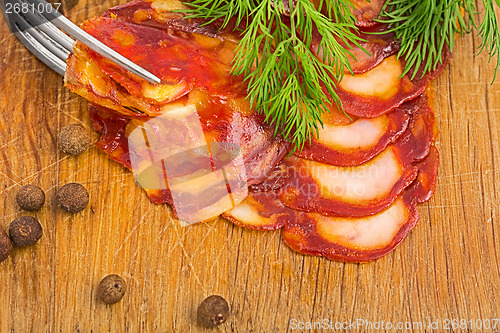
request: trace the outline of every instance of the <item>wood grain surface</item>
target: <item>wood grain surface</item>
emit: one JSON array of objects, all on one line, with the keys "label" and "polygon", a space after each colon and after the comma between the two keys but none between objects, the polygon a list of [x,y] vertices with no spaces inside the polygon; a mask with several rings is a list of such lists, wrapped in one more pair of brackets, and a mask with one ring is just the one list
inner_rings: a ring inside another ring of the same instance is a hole
[{"label": "wood grain surface", "polygon": [[[414,322],[413,329],[371,330],[369,325],[338,330],[348,332],[430,332],[429,323],[438,321],[441,326],[436,332],[445,332],[442,326],[444,319],[473,321],[500,318],[500,176],[500,78],[491,86],[494,66],[485,55],[475,56],[479,40],[470,35],[458,40],[452,63],[433,84],[434,103],[440,135],[438,145],[441,155],[437,192],[430,202],[420,207],[421,220],[404,242],[393,252],[379,260],[365,264],[348,264],[297,254],[284,245],[279,232],[262,232],[243,229],[222,219],[189,227],[181,227],[171,218],[169,206],[151,204],[145,193],[135,185],[132,174],[93,147],[79,157],[69,157],[57,150],[57,133],[66,124],[79,123],[91,130],[85,100],[65,89],[61,78],[32,56],[10,33],[4,21],[0,19],[0,227],[5,229],[14,218],[23,215],[37,216],[45,232],[36,246],[14,250],[9,258],[0,264],[0,332],[191,332],[204,331],[194,322],[197,305],[209,294],[221,294],[231,305],[231,318],[215,332],[293,332],[294,323],[319,321],[346,322],[362,319],[372,322]],[[83,183],[90,191],[91,203],[85,211],[74,215],[61,211],[54,203],[57,187],[72,181]],[[100,280],[109,273],[121,274],[128,283],[129,291],[120,303],[108,307],[96,300],[96,288]],[[15,203],[16,192],[24,184],[37,184],[46,191],[47,204],[36,214],[24,212]],[[121,2],[89,0],[80,2],[70,13],[72,21],[79,22]],[[447,332],[500,332],[499,322],[494,330],[456,328]]]}]

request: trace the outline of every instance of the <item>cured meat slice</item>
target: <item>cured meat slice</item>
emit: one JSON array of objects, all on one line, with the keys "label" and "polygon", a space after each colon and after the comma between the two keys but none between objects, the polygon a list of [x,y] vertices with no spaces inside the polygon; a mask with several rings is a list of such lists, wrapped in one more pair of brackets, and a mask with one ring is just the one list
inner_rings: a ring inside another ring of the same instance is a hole
[{"label": "cured meat slice", "polygon": [[437,150],[433,147],[428,157],[419,165],[420,169],[419,176],[413,184],[385,210],[375,215],[356,218],[348,217],[330,217],[315,213],[300,213],[294,222],[285,224],[283,239],[291,248],[300,253],[323,256],[329,259],[335,260],[361,262],[377,259],[391,251],[402,241],[418,221],[419,215],[416,207],[418,203],[428,200],[434,191],[438,159]]},{"label": "cured meat slice", "polygon": [[295,157],[286,158],[284,162],[288,169],[288,177],[285,185],[280,189],[279,198],[289,207],[300,210],[317,212],[329,215],[354,216],[363,216],[377,213],[390,205],[394,199],[417,177],[417,168],[407,161],[397,146],[390,146],[372,160],[359,166],[351,167],[337,167]]},{"label": "cured meat slice", "polygon": [[351,50],[350,51],[354,57],[350,58],[351,71],[355,74],[360,74],[372,69],[382,62],[386,58],[398,52],[400,47],[398,42],[395,41],[393,33],[387,33],[379,34],[387,29],[386,25],[379,24],[369,28],[362,28],[359,33],[360,37],[364,40],[359,43],[362,48],[350,45]]},{"label": "cured meat slice", "polygon": [[[399,48],[399,43],[395,41],[393,33],[386,32],[387,26],[383,24],[378,24],[372,27],[368,27],[360,28],[358,34],[361,39],[359,42],[359,46],[352,44],[346,44],[343,40],[338,40],[351,54],[348,59],[351,69],[354,74],[360,74],[372,69],[386,58],[398,52]],[[323,60],[324,55],[321,48],[319,50],[319,44],[321,40],[321,36],[317,33],[313,37],[312,50],[316,53],[319,60]]]},{"label": "cured meat slice", "polygon": [[415,78],[411,81],[411,74],[407,74],[401,78],[404,66],[404,62],[395,55],[385,58],[382,62],[372,69],[364,73],[352,75],[346,72],[341,82],[336,86],[336,91],[340,98],[344,109],[347,113],[358,117],[369,118],[374,118],[391,111],[406,101],[410,100],[422,94],[427,88],[431,80],[437,77],[447,63],[450,54],[447,53],[443,58],[445,59],[441,65],[435,70],[423,76],[417,74]]},{"label": "cured meat slice", "polygon": [[375,214],[388,207],[396,198],[417,176],[417,168],[413,165],[427,156],[434,136],[434,115],[423,99],[415,102],[418,106],[413,115],[410,126],[397,142],[389,146],[372,160],[358,166],[350,167],[342,167],[329,165],[296,157],[285,158],[284,163],[287,167],[288,178],[279,192],[279,198],[286,205],[294,209],[320,213],[326,215],[332,215],[356,217]]},{"label": "cured meat slice", "polygon": [[224,217],[236,224],[248,228],[262,230],[273,230],[278,229],[294,221],[296,211],[293,210],[283,205],[283,204],[278,198],[275,191],[270,191],[266,192],[253,192],[241,203],[229,211],[223,214]]},{"label": "cured meat slice", "polygon": [[[342,80],[336,84],[335,90],[341,101],[344,111],[352,116],[366,118],[374,118],[392,111],[405,102],[413,99],[422,94],[427,88],[432,79],[436,78],[444,68],[450,59],[450,54],[448,50],[444,51],[442,61],[435,70],[422,76],[422,68],[418,71],[412,80],[413,70],[402,76],[405,65],[403,60],[398,58],[397,53],[400,47],[399,43],[394,40],[394,34],[387,31],[388,27],[384,24],[377,24],[372,26],[360,28],[359,35],[364,41],[359,42],[361,47],[354,45],[347,45],[341,42],[353,55],[348,58],[352,73],[346,69]],[[313,50],[322,61],[324,56],[319,46],[320,36],[317,35],[313,44]]]},{"label": "cured meat slice", "polygon": [[349,0],[354,5],[355,11],[354,9],[354,14],[357,20],[356,25],[361,26],[371,26],[377,24],[373,19],[377,19],[386,0]]},{"label": "cured meat slice", "polygon": [[301,253],[324,256],[331,260],[353,261],[357,262],[376,259],[391,251],[399,244],[418,221],[419,215],[416,209],[416,203],[412,203],[409,199],[400,197],[389,207],[384,211],[372,216],[354,218],[342,217],[329,217],[314,213],[302,213],[295,224],[286,226],[283,232],[283,240],[294,250]]},{"label": "cured meat slice", "polygon": [[295,154],[298,156],[327,164],[342,166],[352,166],[362,164],[377,155],[391,143],[395,141],[406,129],[408,125],[410,114],[419,106],[415,103],[410,102],[403,105],[392,112],[378,117],[369,119],[365,118],[358,118],[351,123],[346,125],[342,124],[335,124],[331,119],[330,114],[323,115],[323,127],[319,129],[319,136],[311,138],[311,143],[305,145],[301,152]]},{"label": "cured meat slice", "polygon": [[[349,0],[353,6],[351,10],[356,20],[355,25],[362,27],[365,27],[375,25],[377,22],[374,21],[379,15],[385,0]],[[316,8],[319,8],[321,4],[325,4],[320,0],[309,0],[315,4]],[[323,5],[322,13],[326,14],[327,10]]]}]

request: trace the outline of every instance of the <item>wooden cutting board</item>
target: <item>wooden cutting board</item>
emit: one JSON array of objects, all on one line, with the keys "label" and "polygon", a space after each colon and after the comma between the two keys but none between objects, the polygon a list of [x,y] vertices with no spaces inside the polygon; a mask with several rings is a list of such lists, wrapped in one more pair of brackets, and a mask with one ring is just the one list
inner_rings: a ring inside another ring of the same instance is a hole
[{"label": "wooden cutting board", "polygon": [[[500,177],[500,78],[490,86],[495,64],[488,64],[487,55],[475,56],[479,40],[470,36],[458,39],[452,63],[433,84],[441,158],[437,191],[431,201],[420,207],[421,219],[419,224],[395,251],[377,261],[365,264],[347,264],[294,253],[282,242],[280,232],[262,232],[243,229],[222,220],[182,228],[171,218],[169,206],[151,204],[145,193],[135,185],[132,174],[94,148],[77,157],[66,156],[57,149],[57,133],[66,124],[79,123],[91,129],[85,100],[65,89],[61,78],[32,56],[9,32],[5,22],[0,19],[0,190],[0,227],[5,229],[16,216],[35,215],[44,227],[44,236],[35,247],[14,250],[9,259],[0,264],[0,332],[7,332],[96,332],[145,331],[174,332],[203,331],[194,323],[197,305],[209,294],[220,294],[230,302],[231,318],[216,331],[251,332],[279,332],[291,330],[301,323],[320,321],[347,323],[366,319],[365,325],[348,327],[344,331],[369,332],[382,322],[416,322],[407,332],[430,331],[429,324],[438,322],[441,332],[445,320],[466,320],[469,327],[500,317]],[[84,184],[90,192],[91,202],[87,209],[75,215],[63,212],[55,204],[55,189],[73,180]],[[103,276],[116,272],[127,280],[129,291],[121,302],[113,306],[106,306],[96,300],[96,287]],[[15,203],[16,192],[24,184],[37,184],[45,190],[48,202],[39,212],[32,214],[20,210]],[[76,23],[99,13],[121,1],[82,1],[69,14]],[[487,332],[500,332],[498,322],[496,328]],[[458,327],[450,332],[466,331]]]}]

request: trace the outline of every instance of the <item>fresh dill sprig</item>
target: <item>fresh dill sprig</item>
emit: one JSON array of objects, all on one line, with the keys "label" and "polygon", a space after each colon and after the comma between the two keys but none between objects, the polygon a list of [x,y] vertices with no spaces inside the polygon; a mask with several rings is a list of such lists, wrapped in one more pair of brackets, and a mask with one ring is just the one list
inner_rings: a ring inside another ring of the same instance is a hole
[{"label": "fresh dill sprig", "polygon": [[[496,60],[497,64],[494,75],[493,81],[495,81],[500,65],[500,29],[494,6],[493,1],[489,0],[483,0],[483,4],[485,8],[485,15],[481,23],[478,28],[480,37],[482,42],[479,48],[479,52],[481,52],[486,48],[489,54],[489,60],[496,56]],[[500,0],[495,0],[497,7],[500,8]]]},{"label": "fresh dill sprig", "polygon": [[[331,8],[324,14],[320,11],[308,0],[297,0],[289,2],[285,0],[265,0],[261,1],[249,0],[226,1],[218,0],[196,0],[185,4],[191,7],[187,10],[188,18],[201,18],[209,23],[218,20],[223,20],[222,27],[228,26],[231,17],[236,17],[236,26],[242,26],[242,37],[236,50],[233,65],[233,73],[244,77],[248,84],[248,98],[251,104],[266,115],[266,121],[275,126],[275,134],[279,133],[294,144],[294,149],[300,149],[314,135],[318,136],[318,128],[322,125],[321,114],[328,111],[330,106],[334,104],[342,108],[340,99],[334,89],[337,81],[342,79],[345,68],[351,69],[347,58],[353,55],[345,45],[359,45],[360,38],[356,35],[355,19],[351,11],[352,5],[348,0],[321,0],[318,8]],[[317,54],[313,52],[313,35],[316,31],[321,36]],[[322,59],[318,59],[316,55],[322,53]]]},{"label": "fresh dill sprig", "polygon": [[412,79],[416,76],[420,68],[422,76],[435,69],[443,61],[442,56],[446,46],[452,53],[456,34],[470,33],[474,28],[478,30],[482,41],[478,51],[488,50],[490,61],[495,55],[497,59],[497,64],[493,80],[494,82],[500,63],[500,33],[499,26],[495,11],[494,1],[500,8],[500,0],[486,0],[482,0],[485,10],[484,18],[478,26],[476,19],[476,8],[474,0],[387,0],[383,6],[379,21],[389,24],[389,30],[395,33],[396,39],[400,41],[401,47],[398,56],[406,60],[403,76],[412,70]]}]

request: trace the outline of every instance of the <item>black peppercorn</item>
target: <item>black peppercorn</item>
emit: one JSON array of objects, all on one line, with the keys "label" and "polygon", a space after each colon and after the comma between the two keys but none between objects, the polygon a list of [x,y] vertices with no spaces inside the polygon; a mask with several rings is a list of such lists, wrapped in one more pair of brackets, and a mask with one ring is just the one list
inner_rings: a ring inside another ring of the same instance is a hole
[{"label": "black peppercorn", "polygon": [[18,204],[22,209],[30,211],[35,211],[40,209],[44,205],[45,201],[45,194],[41,188],[37,186],[31,185],[24,185],[19,191],[16,196],[16,200]]},{"label": "black peppercorn", "polygon": [[100,283],[98,287],[97,294],[98,292],[98,297],[103,303],[108,304],[112,304],[116,303],[122,299],[126,291],[126,285],[124,280],[119,276],[115,274],[112,274],[105,277]]},{"label": "black peppercorn", "polygon": [[42,236],[42,228],[38,220],[33,217],[29,216],[22,216],[13,220],[10,225],[9,230],[9,235],[11,240],[15,245],[20,247],[34,245]]},{"label": "black peppercorn", "polygon": [[12,245],[11,241],[4,231],[0,229],[0,262],[4,261],[9,256],[10,252],[12,249]]},{"label": "black peppercorn", "polygon": [[219,325],[225,322],[229,315],[229,306],[227,302],[223,297],[216,295],[211,295],[204,300],[200,305],[197,312],[197,317],[200,324],[208,328],[211,328]]},{"label": "black peppercorn", "polygon": [[63,209],[71,213],[77,213],[83,210],[88,205],[89,201],[89,193],[83,185],[76,183],[70,183],[61,187],[58,191],[56,197],[59,206]]},{"label": "black peppercorn", "polygon": [[79,124],[71,124],[62,128],[59,134],[59,143],[62,150],[66,153],[72,155],[78,155],[82,153],[89,147],[90,143],[90,139],[88,131]]}]

